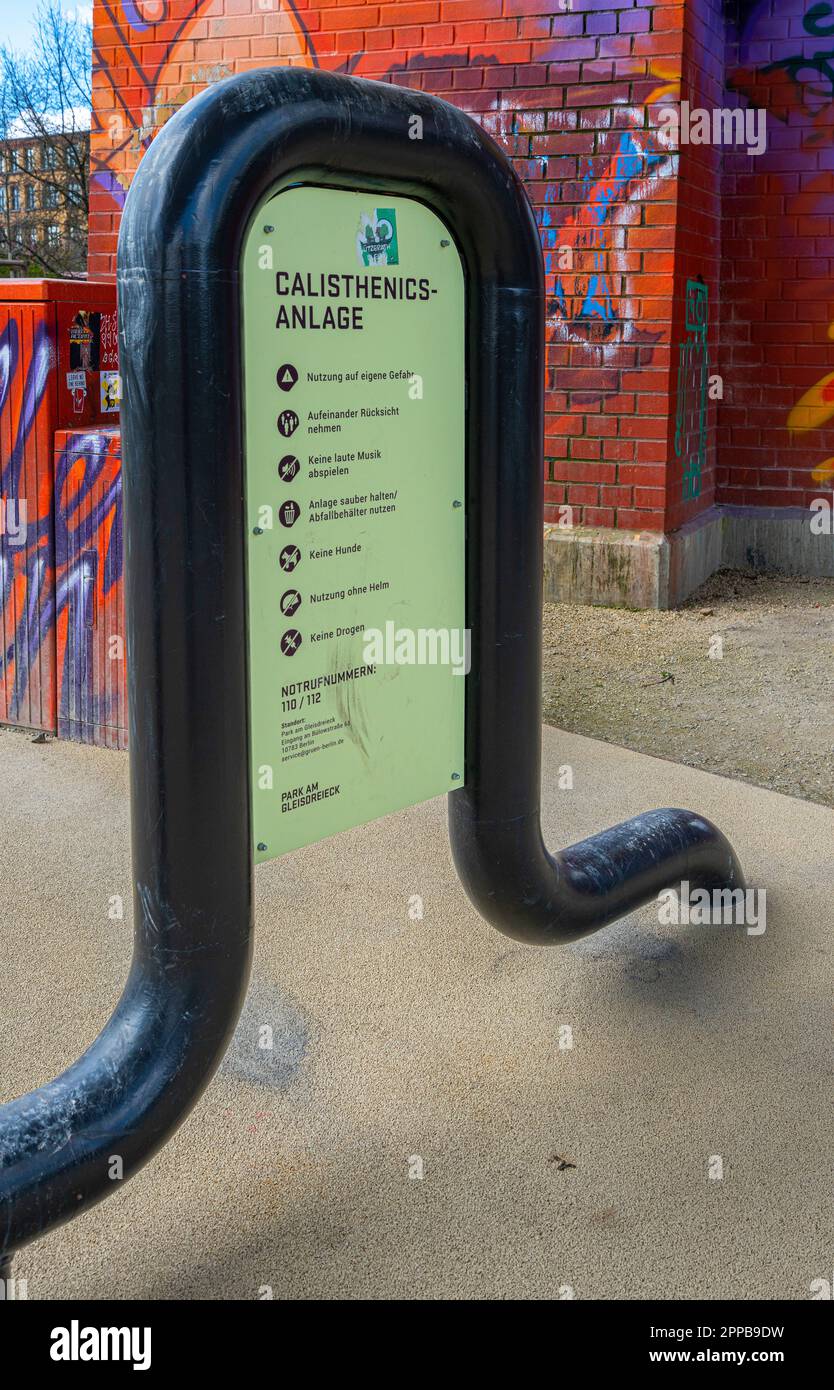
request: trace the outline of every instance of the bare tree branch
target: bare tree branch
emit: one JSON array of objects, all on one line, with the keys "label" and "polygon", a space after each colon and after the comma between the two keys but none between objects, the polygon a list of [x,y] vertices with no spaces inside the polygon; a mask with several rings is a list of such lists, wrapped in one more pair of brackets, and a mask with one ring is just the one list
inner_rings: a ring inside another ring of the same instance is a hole
[{"label": "bare tree branch", "polygon": [[[24,54],[0,44],[0,141],[6,157],[0,180],[0,237],[11,254],[23,247],[26,259],[52,274],[77,273],[85,264],[89,192],[89,133],[92,101],[92,26],[64,10],[61,0],[42,0],[34,20],[34,37],[31,50]],[[60,226],[60,245],[26,247],[20,236],[22,221],[41,228],[44,236],[46,226]],[[39,147],[38,167],[26,168],[23,154],[27,141]],[[38,209],[23,207],[24,188],[28,183],[37,188]],[[11,208],[10,189],[16,181],[20,209]]]}]

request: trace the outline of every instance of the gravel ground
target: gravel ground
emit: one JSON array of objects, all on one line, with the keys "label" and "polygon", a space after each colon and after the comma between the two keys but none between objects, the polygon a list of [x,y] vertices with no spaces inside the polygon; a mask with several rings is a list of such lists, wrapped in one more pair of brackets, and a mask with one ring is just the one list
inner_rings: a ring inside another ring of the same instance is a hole
[{"label": "gravel ground", "polygon": [[804,580],[722,571],[712,577],[681,609],[668,612],[642,612],[559,604],[545,605],[544,636],[544,718],[557,727],[834,807],[834,591],[834,580]]}]

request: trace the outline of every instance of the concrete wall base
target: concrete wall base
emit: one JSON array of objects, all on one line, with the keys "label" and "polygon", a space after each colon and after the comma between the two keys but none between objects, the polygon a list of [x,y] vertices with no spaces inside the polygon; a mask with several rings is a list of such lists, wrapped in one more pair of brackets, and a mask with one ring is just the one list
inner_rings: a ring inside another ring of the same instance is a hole
[{"label": "concrete wall base", "polygon": [[619,531],[607,528],[563,528],[555,525],[545,526],[544,569],[545,601],[665,610],[680,605],[719,568],[815,577],[834,577],[834,535],[811,531],[811,512],[798,508],[766,508],[715,506],[671,534]]}]

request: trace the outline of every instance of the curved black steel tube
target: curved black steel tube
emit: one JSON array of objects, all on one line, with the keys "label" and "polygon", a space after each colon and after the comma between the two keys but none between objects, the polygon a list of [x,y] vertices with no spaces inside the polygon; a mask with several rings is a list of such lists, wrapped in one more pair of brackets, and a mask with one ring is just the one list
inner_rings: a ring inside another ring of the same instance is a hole
[{"label": "curved black steel tube", "polygon": [[467,588],[467,622],[472,634],[472,670],[466,686],[466,785],[448,796],[450,832],[455,865],[472,903],[491,924],[511,937],[534,944],[566,943],[603,927],[685,880],[695,888],[743,888],[744,881],[736,856],[724,835],[704,817],[685,810],[667,809],[648,812],[551,856],[545,848],[540,826],[543,524],[542,465],[543,450],[544,314],[540,240],[530,215],[518,222],[516,250],[521,264],[514,287],[490,286],[478,304],[481,316],[470,375]]},{"label": "curved black steel tube", "polygon": [[[115,1190],[110,1160],[120,1156],[126,1179],[161,1146],[197,1099],[221,1057],[244,996],[250,961],[252,899],[240,356],[240,249],[248,221],[263,196],[280,181],[328,183],[416,197],[433,208],[454,235],[467,274],[468,472],[468,618],[474,649],[467,699],[467,785],[450,796],[451,839],[460,876],[477,907],[501,930],[534,942],[569,939],[608,922],[682,876],[697,884],[731,885],[741,881],[731,849],[709,822],[685,812],[654,812],[549,859],[539,828],[543,291],[540,243],[528,202],[505,157],[471,120],[455,109],[421,93],[300,68],[248,73],[207,89],[169,121],[144,157],[128,197],[118,248],[122,372],[136,953],[124,995],[107,1027],[80,1060],[56,1080],[0,1109],[0,1253],[7,1254]],[[422,139],[412,139],[414,115],[422,119]]]},{"label": "curved black steel tube", "polygon": [[[126,433],[127,608],[135,935],[133,961],[123,996],[102,1033],[78,1061],[54,1081],[0,1108],[0,1253],[11,1252],[98,1201],[138,1170],[162,1145],[193,1106],[221,1060],[245,995],[251,956],[252,906],[247,765],[247,708],[244,689],[231,687],[220,700],[199,697],[227,665],[242,669],[245,659],[242,569],[233,549],[225,564],[207,562],[224,542],[223,495],[180,473],[160,478],[154,439],[160,425],[136,347],[122,340],[122,359],[131,397]],[[128,298],[126,321],[134,321],[137,308]],[[125,218],[129,228],[136,214],[129,198]],[[180,433],[171,448],[185,447]]]},{"label": "curved black steel tube", "polygon": [[462,791],[450,796],[450,820],[455,863],[471,901],[486,919],[507,935],[532,944],[559,944],[574,940],[610,924],[654,898],[663,890],[688,882],[692,889],[743,889],[744,881],[735,853],[724,835],[709,820],[690,811],[666,808],[641,814],[551,856],[543,844],[538,812],[513,822],[477,818],[477,794],[470,789],[468,803],[462,807]]}]

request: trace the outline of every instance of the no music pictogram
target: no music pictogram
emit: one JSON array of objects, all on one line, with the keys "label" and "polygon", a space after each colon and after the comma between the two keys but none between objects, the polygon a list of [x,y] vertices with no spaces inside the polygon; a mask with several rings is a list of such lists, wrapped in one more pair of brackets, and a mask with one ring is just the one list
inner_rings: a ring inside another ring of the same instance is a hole
[{"label": "no music pictogram", "polygon": [[300,468],[300,462],[296,456],[289,454],[282,457],[278,464],[278,473],[282,481],[289,483],[297,476]]}]

